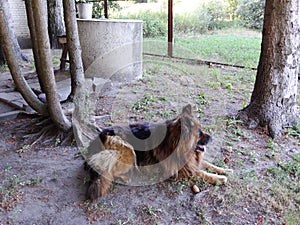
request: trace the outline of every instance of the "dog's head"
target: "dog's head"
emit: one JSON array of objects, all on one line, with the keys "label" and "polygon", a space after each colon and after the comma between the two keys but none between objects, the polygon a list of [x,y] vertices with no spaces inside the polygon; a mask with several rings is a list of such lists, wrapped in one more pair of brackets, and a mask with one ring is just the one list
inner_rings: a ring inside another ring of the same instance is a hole
[{"label": "dog's head", "polygon": [[188,135],[193,141],[193,150],[200,153],[205,152],[206,148],[204,147],[212,140],[211,136],[203,131],[201,125],[199,121],[193,114],[191,105],[186,105],[182,110],[182,112],[180,116],[181,120],[182,132],[183,138],[188,138]]}]

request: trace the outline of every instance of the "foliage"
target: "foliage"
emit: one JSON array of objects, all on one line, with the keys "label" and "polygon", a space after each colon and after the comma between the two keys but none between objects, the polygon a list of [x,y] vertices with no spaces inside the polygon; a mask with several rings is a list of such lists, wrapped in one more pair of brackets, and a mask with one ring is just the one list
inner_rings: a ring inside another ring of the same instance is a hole
[{"label": "foliage", "polygon": [[[193,1],[193,7],[187,10],[181,9],[181,4],[187,6],[181,1],[175,2],[174,13],[174,31],[181,34],[192,33],[204,33],[210,30],[221,29],[234,26],[233,15],[236,8],[237,0],[229,0],[225,1],[219,0],[214,0],[210,1]],[[139,19],[144,21],[144,37],[153,37],[166,36],[167,32],[167,9],[166,11],[167,4],[163,4],[160,6],[148,4],[144,4],[143,8],[139,6],[140,5],[135,3],[136,7],[131,5],[130,10],[124,9],[122,10],[122,14],[116,14],[112,17],[124,19]]]},{"label": "foliage", "polygon": [[131,13],[125,16],[120,16],[120,18],[124,18],[133,19],[143,20],[143,33],[144,37],[158,37],[167,35],[167,14],[164,12],[153,12],[149,10],[144,10],[146,11],[140,11],[135,13]]},{"label": "foliage", "polygon": [[[209,0],[193,1],[193,7],[189,7],[188,9],[183,9],[183,6],[187,7],[190,2],[181,0],[174,3],[174,29],[175,33],[180,34],[198,33],[202,34],[208,31],[234,27],[238,23],[248,28],[261,29],[263,22],[263,13],[265,0],[254,0],[249,2],[246,0],[215,0],[207,1]],[[117,18],[139,19],[144,21],[144,37],[153,37],[166,36],[167,32],[167,4],[162,4],[161,9],[157,11],[157,7],[150,4],[144,4],[143,9],[136,4],[137,7],[132,6],[130,11],[122,10],[122,15],[118,15]]]},{"label": "foliage", "polygon": [[[99,18],[104,17],[104,1],[100,1],[102,2],[94,2],[93,7],[93,18]],[[118,3],[119,2],[109,0],[108,3],[108,10],[111,12],[118,11],[122,9]]]},{"label": "foliage", "polygon": [[208,28],[209,30],[214,29],[219,29],[223,28],[223,22],[227,19],[227,15],[226,11],[228,7],[228,5],[226,1],[220,0],[212,0],[214,1],[204,4],[202,10],[207,11],[208,16],[209,14],[210,20],[208,26]]},{"label": "foliage", "polygon": [[8,65],[6,63],[0,66],[0,71],[3,72],[10,70],[9,69]]},{"label": "foliage", "polygon": [[293,126],[294,127],[289,127],[286,132],[287,134],[300,138],[300,122],[298,122],[298,123]]},{"label": "foliage", "polygon": [[262,30],[263,22],[265,3],[265,0],[255,0],[251,1],[247,0],[239,0],[239,3],[236,12],[240,19],[243,26],[247,28],[256,29]]},{"label": "foliage", "polygon": [[198,6],[195,6],[195,9],[191,12],[184,12],[175,14],[175,31],[179,33],[203,33],[209,30],[221,29],[232,26],[233,22],[229,20],[230,15],[228,11],[229,7],[229,3],[225,1],[219,0],[214,0],[207,2],[199,2]]},{"label": "foliage", "polygon": [[238,0],[227,0],[228,3],[227,12],[230,19],[230,20],[234,20],[235,18],[237,8],[238,4]]},{"label": "foliage", "polygon": [[204,33],[208,30],[208,26],[210,19],[209,15],[205,11],[201,12],[198,13],[200,14],[192,13],[185,13],[176,15],[174,19],[175,23],[175,24],[174,28],[176,33]]}]

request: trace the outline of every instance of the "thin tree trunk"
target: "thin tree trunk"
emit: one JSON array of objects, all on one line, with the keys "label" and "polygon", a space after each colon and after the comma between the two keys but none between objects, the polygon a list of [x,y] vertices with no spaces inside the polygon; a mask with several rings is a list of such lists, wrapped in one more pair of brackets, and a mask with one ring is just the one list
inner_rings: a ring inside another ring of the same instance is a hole
[{"label": "thin tree trunk", "polygon": [[75,2],[71,0],[63,0],[64,10],[64,15],[66,28],[67,40],[69,55],[70,66],[71,82],[71,92],[68,98],[72,100],[75,94],[77,87],[81,85],[84,80],[84,73],[82,60],[81,55],[81,48],[79,39],[78,35],[78,31],[76,17],[76,13]]},{"label": "thin tree trunk", "polygon": [[31,39],[33,55],[34,56],[34,60],[36,71],[41,89],[42,92],[44,92],[44,86],[42,82],[42,79],[40,78],[42,75],[40,60],[38,54],[37,40],[36,35],[34,22],[32,10],[32,0],[25,0],[26,11],[28,24]]},{"label": "thin tree trunk", "polygon": [[268,126],[271,137],[281,137],[281,132],[283,127],[292,125],[298,119],[299,113],[297,102],[298,68],[299,56],[299,31],[299,15],[300,6],[299,0],[267,0],[266,4],[263,31],[263,38],[260,58],[256,80],[250,103],[245,109],[240,112],[240,117],[249,122],[252,127],[259,125]]},{"label": "thin tree trunk", "polygon": [[53,68],[52,57],[51,53],[48,33],[47,28],[47,18],[45,17],[46,11],[46,7],[43,0],[35,0],[32,5],[32,8],[35,25],[36,35],[39,52],[39,56],[43,75],[41,78],[43,81],[48,107],[50,117],[58,128],[64,131],[68,131],[72,127],[70,122],[63,113],[62,108],[59,101],[58,95],[56,89],[56,85]]},{"label": "thin tree trunk", "polygon": [[62,0],[49,0],[47,1],[48,9],[48,30],[51,48],[59,48],[60,46],[60,44],[58,42],[58,36],[65,34],[65,27],[63,21],[63,12],[62,8],[63,8]]},{"label": "thin tree trunk", "polygon": [[7,13],[9,9],[7,0],[1,0],[0,3],[0,41],[2,44],[3,50],[12,76],[16,86],[28,104],[35,110],[39,113],[43,115],[47,115],[48,113],[46,106],[40,101],[32,90],[29,86],[24,78],[21,73],[20,67],[19,67],[16,53],[14,44],[11,40],[15,37],[14,36],[9,26],[9,14]]},{"label": "thin tree trunk", "polygon": [[[14,31],[12,19],[11,19],[12,17],[9,8],[9,3],[8,6],[8,10],[6,10],[7,15],[6,15],[8,19],[8,23],[7,24],[8,28],[10,31],[12,38],[10,41],[12,41],[14,45],[15,55],[16,53],[17,58],[27,62],[31,60],[30,59],[26,54],[25,55],[21,49],[16,36]],[[0,0],[3,1],[5,5],[7,1],[8,0]]]},{"label": "thin tree trunk", "polygon": [[0,41],[0,66],[4,65],[6,62],[3,50],[3,49]]}]

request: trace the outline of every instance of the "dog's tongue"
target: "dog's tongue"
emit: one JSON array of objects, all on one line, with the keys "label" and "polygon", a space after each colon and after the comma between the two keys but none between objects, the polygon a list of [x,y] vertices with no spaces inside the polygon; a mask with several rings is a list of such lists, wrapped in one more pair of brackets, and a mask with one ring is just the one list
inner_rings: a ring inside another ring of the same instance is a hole
[{"label": "dog's tongue", "polygon": [[205,152],[205,146],[198,144],[197,143],[196,150],[196,151],[203,152]]}]

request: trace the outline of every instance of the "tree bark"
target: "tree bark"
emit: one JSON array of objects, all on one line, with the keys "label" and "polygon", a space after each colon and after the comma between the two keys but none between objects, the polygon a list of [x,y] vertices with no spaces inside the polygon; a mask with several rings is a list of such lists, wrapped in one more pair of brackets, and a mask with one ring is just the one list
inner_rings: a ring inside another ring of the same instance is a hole
[{"label": "tree bark", "polygon": [[53,68],[52,57],[51,53],[48,33],[47,26],[47,18],[45,17],[46,11],[46,7],[43,0],[35,0],[32,5],[33,16],[35,24],[36,36],[37,40],[37,44],[39,51],[39,57],[41,65],[42,74],[43,74],[41,78],[44,85],[46,97],[48,105],[48,109],[50,117],[57,127],[63,131],[67,131],[71,129],[71,124],[70,122],[63,113],[62,108],[59,101],[58,95],[56,89],[56,85]]},{"label": "tree bark", "polygon": [[61,46],[59,45],[57,36],[59,36],[65,34],[65,27],[63,21],[63,12],[62,8],[63,8],[62,0],[49,0],[47,1],[48,9],[48,30],[51,48],[58,48]]},{"label": "tree bark", "polygon": [[67,41],[69,56],[70,65],[71,83],[71,92],[68,98],[72,100],[75,94],[77,87],[81,85],[83,83],[84,79],[84,73],[82,60],[81,55],[81,49],[78,32],[76,17],[76,13],[75,2],[71,0],[63,0],[64,9],[64,13],[65,23],[66,27]]},{"label": "tree bark", "polygon": [[4,65],[6,62],[3,50],[3,49],[0,41],[0,66]]},{"label": "tree bark", "polygon": [[260,126],[268,126],[271,137],[281,137],[281,132],[283,127],[292,125],[297,121],[299,114],[299,109],[297,103],[298,70],[299,54],[299,35],[300,31],[299,26],[299,15],[300,6],[299,0],[267,0],[266,4],[263,31],[263,37],[260,57],[255,84],[249,105],[238,114],[243,120],[247,120],[251,127]]},{"label": "tree bark", "polygon": [[12,39],[9,41],[13,42],[14,48],[15,53],[18,59],[22,60],[27,62],[31,60],[30,59],[26,54],[25,55],[21,49],[14,31],[12,18],[9,7],[8,0],[2,0],[5,7],[7,7],[6,11],[7,25],[11,35]]},{"label": "tree bark", "polygon": [[44,92],[44,86],[41,78],[42,74],[40,60],[38,54],[37,38],[36,37],[35,26],[33,17],[32,6],[32,0],[25,0],[26,12],[28,25],[30,33],[33,54],[36,71],[41,89],[42,92]]},{"label": "tree bark", "polygon": [[35,110],[39,113],[43,115],[47,115],[48,113],[46,106],[40,101],[32,90],[29,86],[24,78],[21,73],[20,67],[19,67],[14,43],[12,42],[14,35],[11,30],[9,25],[9,15],[8,11],[9,9],[7,0],[1,0],[0,3],[0,41],[2,44],[3,50],[12,76],[16,86],[28,104]]}]

